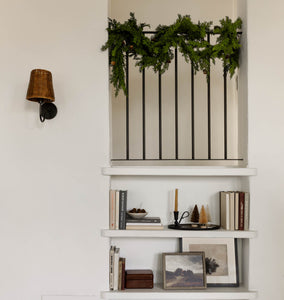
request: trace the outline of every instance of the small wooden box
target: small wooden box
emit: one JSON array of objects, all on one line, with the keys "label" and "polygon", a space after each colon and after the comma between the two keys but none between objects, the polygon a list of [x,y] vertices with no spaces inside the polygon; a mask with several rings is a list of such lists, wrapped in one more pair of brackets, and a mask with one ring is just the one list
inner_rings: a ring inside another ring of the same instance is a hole
[{"label": "small wooden box", "polygon": [[127,270],[125,271],[126,283],[125,288],[128,289],[141,289],[146,288],[144,289],[149,289],[153,288],[153,274],[152,270]]}]

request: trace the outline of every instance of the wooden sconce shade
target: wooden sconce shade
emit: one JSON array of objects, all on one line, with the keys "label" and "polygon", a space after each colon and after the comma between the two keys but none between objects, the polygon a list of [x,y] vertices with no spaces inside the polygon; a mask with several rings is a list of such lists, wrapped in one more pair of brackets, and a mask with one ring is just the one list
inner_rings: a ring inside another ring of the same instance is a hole
[{"label": "wooden sconce shade", "polygon": [[52,81],[52,76],[51,72],[46,70],[40,69],[35,69],[31,71],[31,72],[29,84],[26,99],[31,101],[40,102],[54,102],[55,98]]},{"label": "wooden sconce shade", "polygon": [[46,70],[40,69],[35,69],[31,71],[29,84],[27,92],[26,99],[30,101],[37,102],[40,104],[40,119],[42,123],[47,119],[51,119],[55,117],[57,113],[57,109],[55,105],[51,102],[55,102],[55,98],[52,81],[52,76],[51,72]]}]

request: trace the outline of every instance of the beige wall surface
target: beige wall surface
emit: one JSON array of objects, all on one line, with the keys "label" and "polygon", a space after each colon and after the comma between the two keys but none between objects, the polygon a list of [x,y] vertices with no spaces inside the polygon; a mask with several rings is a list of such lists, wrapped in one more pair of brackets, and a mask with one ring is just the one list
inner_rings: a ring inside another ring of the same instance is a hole
[{"label": "beige wall surface", "polygon": [[[253,227],[259,231],[258,238],[251,241],[250,275],[252,287],[259,290],[259,300],[274,299],[280,300],[284,299],[284,262],[282,258],[284,251],[284,242],[283,233],[284,229],[283,212],[284,208],[283,195],[283,187],[284,177],[282,169],[284,162],[284,144],[283,140],[284,122],[283,114],[284,110],[284,89],[282,72],[284,65],[283,55],[284,49],[284,43],[281,37],[284,25],[283,13],[284,5],[282,1],[248,0],[248,94],[249,150],[249,164],[258,168],[258,175],[251,180],[251,193],[253,197],[251,204],[251,218]],[[278,47],[272,47],[276,43]]]},{"label": "beige wall surface", "polygon": [[[101,205],[101,200],[108,198],[108,180],[100,175],[100,167],[108,163],[108,83],[107,54],[100,51],[100,47],[106,39],[107,15],[107,1],[95,0],[49,0],[0,0],[0,34],[1,38],[0,73],[0,143],[0,236],[1,240],[0,255],[0,300],[40,300],[42,295],[93,295],[98,299],[100,290],[107,287],[107,258],[104,254],[108,251],[107,240],[100,238],[99,229],[107,225],[107,206]],[[41,123],[38,116],[39,105],[25,100],[30,71],[35,68],[44,68],[52,72],[58,113],[55,119]]]}]

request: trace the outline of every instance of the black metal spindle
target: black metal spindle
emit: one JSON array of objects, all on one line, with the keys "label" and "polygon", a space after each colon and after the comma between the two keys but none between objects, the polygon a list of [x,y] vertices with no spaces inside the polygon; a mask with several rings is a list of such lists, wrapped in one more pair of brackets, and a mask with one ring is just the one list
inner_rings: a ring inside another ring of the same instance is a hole
[{"label": "black metal spindle", "polygon": [[224,159],[227,159],[227,71],[225,66],[224,71],[224,75],[223,73],[224,81]]},{"label": "black metal spindle", "polygon": [[145,115],[145,69],[143,69],[142,72],[142,120],[143,124],[142,125],[143,143],[143,160],[147,159],[146,158],[146,135],[145,122],[146,124]]},{"label": "black metal spindle", "polygon": [[[209,67],[207,77],[207,98],[208,116],[208,158],[210,161],[211,157],[211,94],[210,77],[210,58],[209,61]],[[210,33],[207,33],[207,40],[210,45]]]},{"label": "black metal spindle", "polygon": [[162,99],[161,82],[161,73],[160,71],[158,75],[159,81],[158,81],[159,99],[159,159],[162,160]]},{"label": "black metal spindle", "polygon": [[175,157],[178,161],[178,57],[177,48],[175,48]]},{"label": "black metal spindle", "polygon": [[195,138],[194,131],[195,133],[194,122],[194,71],[192,63],[191,64],[191,129],[192,147],[192,158],[194,161],[195,157]]},{"label": "black metal spindle", "polygon": [[126,93],[127,91],[126,100],[126,160],[129,160],[129,57],[127,52],[126,54]]},{"label": "black metal spindle", "polygon": [[[174,77],[175,83],[175,159],[162,159],[162,141],[163,137],[162,122],[162,77],[160,71],[158,75],[158,100],[159,110],[158,115],[159,129],[159,154],[158,158],[152,159],[147,159],[146,146],[146,87],[145,70],[142,70],[142,149],[142,158],[130,158],[130,122],[129,113],[130,99],[129,94],[130,84],[129,79],[131,74],[129,74],[129,53],[126,53],[125,60],[126,60],[125,71],[126,89],[127,93],[126,98],[126,146],[126,159],[111,159],[114,160],[122,160],[137,161],[142,160],[146,161],[157,160],[179,160],[179,124],[178,120],[179,116],[178,89],[178,52],[176,47],[175,52],[175,73]],[[224,68],[223,72],[224,88],[224,154],[223,158],[212,158],[212,138],[211,93],[211,79],[210,77],[211,61],[209,61],[209,65],[207,77],[207,114],[208,122],[207,126],[208,134],[208,159],[196,159],[195,146],[195,91],[194,82],[195,72],[192,62],[191,65],[191,142],[192,144],[191,149],[192,153],[191,158],[181,159],[186,161],[197,160],[243,160],[238,158],[228,158],[228,143],[229,139],[228,130],[228,107],[229,103],[228,94],[228,68]],[[207,33],[207,40],[209,44],[212,32]],[[149,31],[143,33],[152,34],[156,32]]]}]

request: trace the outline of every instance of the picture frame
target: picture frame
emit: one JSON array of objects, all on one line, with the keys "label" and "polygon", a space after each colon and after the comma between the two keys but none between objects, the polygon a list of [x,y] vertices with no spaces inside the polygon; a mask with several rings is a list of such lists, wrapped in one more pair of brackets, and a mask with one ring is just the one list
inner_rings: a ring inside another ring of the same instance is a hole
[{"label": "picture frame", "polygon": [[204,289],[207,287],[206,282],[205,256],[204,252],[198,251],[191,251],[193,252],[173,253],[163,253],[163,288],[171,290],[182,289]]},{"label": "picture frame", "polygon": [[237,239],[231,238],[181,238],[181,252],[194,251],[203,251],[205,254],[206,275],[207,285],[209,287],[239,287],[239,273],[238,260],[237,243]]}]

